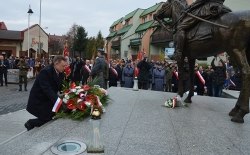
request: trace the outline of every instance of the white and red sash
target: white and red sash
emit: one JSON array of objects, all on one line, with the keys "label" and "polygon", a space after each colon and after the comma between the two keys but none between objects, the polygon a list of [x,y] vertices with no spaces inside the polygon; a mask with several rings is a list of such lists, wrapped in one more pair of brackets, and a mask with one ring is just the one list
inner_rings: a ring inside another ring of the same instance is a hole
[{"label": "white and red sash", "polygon": [[173,72],[176,78],[179,79],[178,74],[178,73],[179,72],[175,71]]},{"label": "white and red sash", "polygon": [[90,66],[85,65],[84,67],[90,74],[91,71],[89,67]]},{"label": "white and red sash", "polygon": [[230,78],[230,82],[235,88],[236,86],[236,85]]},{"label": "white and red sash", "polygon": [[205,81],[203,77],[202,76],[198,70],[196,73],[200,81],[200,83],[201,81],[203,85],[205,85]]},{"label": "white and red sash", "polygon": [[118,76],[118,74],[116,70],[112,67],[111,68],[112,72],[116,75],[117,78]]},{"label": "white and red sash", "polygon": [[61,99],[58,97],[52,109],[52,112],[58,112],[58,111],[62,104],[62,99]]}]

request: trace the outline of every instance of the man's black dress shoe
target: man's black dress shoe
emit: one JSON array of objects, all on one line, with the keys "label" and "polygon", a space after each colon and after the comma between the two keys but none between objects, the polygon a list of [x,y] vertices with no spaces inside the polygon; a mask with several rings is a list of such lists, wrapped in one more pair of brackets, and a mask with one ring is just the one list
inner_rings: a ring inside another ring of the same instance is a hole
[{"label": "man's black dress shoe", "polygon": [[31,124],[30,123],[28,120],[24,125],[26,127],[27,131],[28,131],[34,128],[35,127]]}]

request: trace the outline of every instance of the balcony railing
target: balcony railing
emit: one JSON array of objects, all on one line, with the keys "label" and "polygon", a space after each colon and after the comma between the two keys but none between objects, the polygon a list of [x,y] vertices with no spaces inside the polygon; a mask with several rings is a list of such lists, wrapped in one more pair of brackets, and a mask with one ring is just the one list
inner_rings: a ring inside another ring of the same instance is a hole
[{"label": "balcony railing", "polygon": [[141,38],[137,38],[133,39],[130,39],[130,46],[136,46],[141,44]]},{"label": "balcony railing", "polygon": [[112,41],[112,47],[119,47],[121,45],[121,41],[120,37],[116,40]]},{"label": "balcony railing", "polygon": [[157,31],[151,35],[151,40],[152,38],[151,43],[155,44],[153,43],[163,43],[168,42],[173,40],[173,34],[166,31],[158,31],[157,33]]}]

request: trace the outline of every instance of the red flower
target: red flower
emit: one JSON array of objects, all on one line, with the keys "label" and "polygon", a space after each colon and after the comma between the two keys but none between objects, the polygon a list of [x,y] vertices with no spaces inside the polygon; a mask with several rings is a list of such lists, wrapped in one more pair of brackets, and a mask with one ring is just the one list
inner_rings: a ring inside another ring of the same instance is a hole
[{"label": "red flower", "polygon": [[71,91],[68,89],[63,92],[66,94],[70,92]]},{"label": "red flower", "polygon": [[68,100],[67,104],[67,108],[72,110],[76,109],[75,102],[75,101],[71,99],[72,100]]},{"label": "red flower", "polygon": [[84,85],[81,87],[85,90],[83,91],[87,91],[91,88],[90,87],[89,85]]},{"label": "red flower", "polygon": [[96,101],[96,99],[95,95],[87,95],[85,98],[85,99],[87,102],[91,102],[92,103]]},{"label": "red flower", "polygon": [[70,66],[67,66],[64,71],[66,75],[67,78],[70,74],[71,72]]},{"label": "red flower", "polygon": [[87,107],[85,103],[86,102],[81,102],[81,103],[77,105],[77,108],[80,110],[85,111]]},{"label": "red flower", "polygon": [[75,81],[74,83],[73,81],[70,85],[70,88],[73,89],[76,87]]}]

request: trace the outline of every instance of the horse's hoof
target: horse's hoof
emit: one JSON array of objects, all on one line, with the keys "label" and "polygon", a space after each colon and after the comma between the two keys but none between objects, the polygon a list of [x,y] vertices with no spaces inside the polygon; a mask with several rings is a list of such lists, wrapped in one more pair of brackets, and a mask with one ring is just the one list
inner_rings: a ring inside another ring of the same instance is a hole
[{"label": "horse's hoof", "polygon": [[231,120],[233,122],[240,123],[244,123],[244,119],[243,118],[234,116]]},{"label": "horse's hoof", "polygon": [[233,122],[240,123],[244,123],[244,118],[243,120],[244,116],[248,113],[243,111],[244,110],[239,110],[233,117],[231,120]]},{"label": "horse's hoof", "polygon": [[183,101],[186,103],[190,103],[191,105],[192,101],[192,100],[187,98]]},{"label": "horse's hoof", "polygon": [[234,116],[238,113],[239,109],[240,108],[236,106],[229,112],[229,116]]}]

